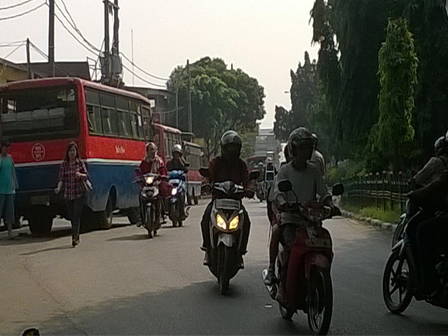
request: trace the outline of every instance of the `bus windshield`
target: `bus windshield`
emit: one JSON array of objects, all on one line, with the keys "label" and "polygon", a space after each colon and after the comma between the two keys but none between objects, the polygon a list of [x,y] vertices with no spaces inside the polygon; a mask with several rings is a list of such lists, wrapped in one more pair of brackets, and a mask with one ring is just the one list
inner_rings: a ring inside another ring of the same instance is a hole
[{"label": "bus windshield", "polygon": [[76,86],[68,86],[64,87],[37,88],[18,90],[11,90],[0,93],[0,117],[1,135],[11,140],[41,140],[76,136],[79,132]]}]

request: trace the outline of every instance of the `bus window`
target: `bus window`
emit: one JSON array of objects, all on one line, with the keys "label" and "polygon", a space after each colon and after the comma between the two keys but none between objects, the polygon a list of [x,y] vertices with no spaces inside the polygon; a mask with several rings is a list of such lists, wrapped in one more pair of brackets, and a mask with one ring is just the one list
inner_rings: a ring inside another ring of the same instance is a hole
[{"label": "bus window", "polygon": [[104,133],[107,135],[119,135],[118,128],[118,119],[117,112],[115,108],[114,96],[106,94],[100,94],[101,107],[102,113],[102,122]]},{"label": "bus window", "polygon": [[151,140],[151,117],[150,108],[146,106],[142,106],[143,127],[145,141],[146,140],[149,141]]},{"label": "bus window", "polygon": [[0,115],[2,126],[2,135],[11,139],[44,139],[57,138],[63,133],[66,137],[68,133],[73,134],[79,129],[78,125],[77,102],[75,89],[71,87],[60,87],[56,88],[47,88],[43,89],[37,88],[2,93],[0,110],[1,109]]},{"label": "bus window", "polygon": [[131,121],[129,111],[129,100],[125,98],[121,97],[116,97],[116,104],[118,120],[118,125],[119,133],[120,137],[128,138],[132,137],[131,128]]},{"label": "bus window", "polygon": [[90,90],[86,90],[85,93],[86,105],[87,115],[88,121],[89,133],[94,134],[102,134],[101,111],[98,93]]}]

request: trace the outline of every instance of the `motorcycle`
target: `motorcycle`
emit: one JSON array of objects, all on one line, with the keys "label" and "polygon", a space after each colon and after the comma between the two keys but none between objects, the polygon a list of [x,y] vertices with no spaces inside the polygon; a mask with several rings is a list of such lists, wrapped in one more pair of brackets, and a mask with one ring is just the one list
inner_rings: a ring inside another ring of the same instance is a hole
[{"label": "motorcycle", "polygon": [[159,184],[163,177],[157,174],[148,173],[143,175],[140,170],[137,168],[134,183],[138,183],[140,187],[139,198],[140,214],[142,221],[142,226],[144,226],[148,232],[148,238],[151,238],[156,235],[161,226],[162,208],[162,203],[163,201],[160,195],[159,188]]},{"label": "motorcycle", "polygon": [[[278,302],[281,315],[284,319],[291,320],[293,315],[300,309],[307,314],[309,328],[313,334],[324,335],[328,332],[331,321],[333,304],[333,296],[332,281],[330,272],[333,256],[331,235],[322,225],[322,221],[332,217],[331,209],[317,202],[308,202],[303,204],[297,203],[287,205],[283,211],[298,213],[308,224],[297,228],[294,242],[288,254],[280,243],[275,270],[277,281],[271,285],[265,285],[272,299]],[[291,181],[285,180],[278,183],[279,191],[284,192],[293,191]],[[333,196],[341,195],[344,189],[342,184],[338,184],[333,187]],[[284,298],[280,298],[277,294],[281,285],[285,289]],[[262,273],[263,280],[267,277],[268,271],[266,268]],[[284,268],[288,269],[285,276]]]},{"label": "motorcycle", "polygon": [[433,296],[420,295],[416,293],[416,289],[419,284],[419,270],[415,261],[415,257],[412,252],[410,238],[409,240],[408,229],[420,221],[422,213],[419,211],[408,221],[402,222],[401,234],[398,241],[393,247],[386,264],[383,276],[383,298],[387,308],[393,313],[398,314],[404,312],[409,305],[413,297],[419,300],[424,300],[429,303],[439,307],[448,308],[448,250],[440,249],[436,265],[438,284],[438,288]]},{"label": "motorcycle", "polygon": [[169,172],[169,178],[168,182],[172,187],[171,191],[171,195],[168,200],[169,207],[168,212],[170,220],[172,221],[173,227],[182,226],[183,222],[185,219],[185,202],[186,194],[185,196],[186,188],[185,190],[186,185],[185,182],[186,178],[184,170],[174,170]]},{"label": "motorcycle", "polygon": [[[244,268],[242,261],[241,247],[243,236],[242,231],[245,221],[244,212],[242,202],[243,197],[251,195],[242,186],[235,184],[231,181],[217,182],[212,185],[213,191],[218,196],[213,199],[211,215],[209,220],[211,249],[210,254],[210,264],[208,266],[213,275],[217,277],[221,294],[225,296],[228,292],[230,281],[237,273],[240,269]],[[201,168],[200,172],[202,176],[207,177],[210,175],[208,169]],[[250,173],[250,179],[256,179],[260,173],[256,171]]]}]

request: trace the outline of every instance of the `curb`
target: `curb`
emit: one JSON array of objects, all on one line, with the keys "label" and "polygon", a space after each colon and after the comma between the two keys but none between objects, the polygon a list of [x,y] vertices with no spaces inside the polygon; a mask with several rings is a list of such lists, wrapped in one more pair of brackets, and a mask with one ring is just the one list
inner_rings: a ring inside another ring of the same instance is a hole
[{"label": "curb", "polygon": [[354,213],[341,209],[342,216],[346,218],[350,218],[364,223],[368,225],[374,226],[385,230],[390,230],[388,231],[394,232],[397,226],[397,224],[390,223],[381,221],[381,220],[369,218],[367,217],[363,217],[356,213]]}]

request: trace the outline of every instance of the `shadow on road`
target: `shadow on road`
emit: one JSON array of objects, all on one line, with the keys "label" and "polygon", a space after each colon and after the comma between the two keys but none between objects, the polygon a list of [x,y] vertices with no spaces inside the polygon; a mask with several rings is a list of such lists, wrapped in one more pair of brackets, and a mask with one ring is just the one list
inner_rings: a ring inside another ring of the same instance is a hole
[{"label": "shadow on road", "polygon": [[254,267],[249,267],[231,281],[231,290],[229,296],[220,295],[216,279],[192,284],[183,288],[171,288],[165,285],[156,293],[148,293],[128,298],[113,299],[92,307],[86,307],[76,311],[66,313],[67,320],[62,322],[60,315],[37,326],[42,331],[47,335],[91,335],[96,334],[119,335],[229,335],[305,335],[309,333],[306,321],[302,316],[291,323],[282,319],[277,309],[267,308],[266,302],[270,302],[270,298],[263,288],[261,281],[255,286],[251,285],[248,278],[260,273],[261,265]]}]

